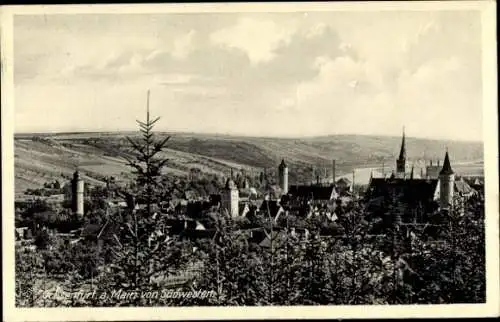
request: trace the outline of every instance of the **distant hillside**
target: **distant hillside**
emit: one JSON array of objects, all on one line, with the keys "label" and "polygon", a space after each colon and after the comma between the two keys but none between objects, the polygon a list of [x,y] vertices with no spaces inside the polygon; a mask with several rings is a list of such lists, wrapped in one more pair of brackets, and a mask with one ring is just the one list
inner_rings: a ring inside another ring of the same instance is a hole
[{"label": "distant hillside", "polygon": [[[400,148],[401,138],[395,137],[344,135],[297,139],[241,137],[221,135],[181,134],[175,133],[172,137],[164,154],[169,160],[166,172],[172,175],[186,175],[191,168],[198,168],[203,172],[227,175],[230,168],[243,169],[256,175],[265,168],[270,172],[274,171],[280,160],[284,158],[290,167],[290,183],[312,178],[311,168],[330,171],[332,158],[337,160],[337,175],[347,173],[359,167],[381,167],[384,162],[387,170],[392,169]],[[99,184],[105,176],[111,175],[126,180],[130,169],[126,165],[122,156],[128,153],[129,145],[124,135],[137,136],[137,133],[106,132],[101,133],[19,134],[15,136],[15,166],[16,192],[21,192],[28,188],[38,187],[46,181],[64,176],[69,177],[77,165],[92,183]],[[476,142],[442,141],[411,138],[407,138],[407,151],[410,164],[424,158],[437,160],[443,157],[447,146],[453,162],[479,160],[483,160],[483,144]],[[157,137],[164,137],[168,133],[158,133]]]}]

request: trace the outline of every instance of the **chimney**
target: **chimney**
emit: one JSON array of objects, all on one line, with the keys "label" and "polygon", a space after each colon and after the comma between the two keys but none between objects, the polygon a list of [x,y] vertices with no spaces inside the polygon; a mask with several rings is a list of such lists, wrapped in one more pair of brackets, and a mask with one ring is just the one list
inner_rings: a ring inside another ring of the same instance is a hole
[{"label": "chimney", "polygon": [[334,184],[336,181],[336,160],[332,160],[332,178]]}]

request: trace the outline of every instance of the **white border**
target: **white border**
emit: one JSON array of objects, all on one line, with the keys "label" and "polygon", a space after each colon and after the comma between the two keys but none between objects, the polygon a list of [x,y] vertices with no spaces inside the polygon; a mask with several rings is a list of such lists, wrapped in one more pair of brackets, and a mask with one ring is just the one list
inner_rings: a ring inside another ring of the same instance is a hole
[{"label": "white border", "polygon": [[[434,2],[411,2],[304,3],[200,4],[177,4],[121,5],[67,5],[45,6],[5,6],[0,8],[1,25],[2,99],[1,117],[2,123],[2,186],[3,262],[3,295],[4,319],[8,321],[77,320],[166,320],[221,319],[276,318],[392,318],[459,317],[500,316],[499,293],[499,226],[497,88],[496,31],[496,3],[492,1],[452,1]],[[264,307],[217,307],[203,308],[198,307],[152,308],[60,308],[28,309],[14,308],[14,247],[8,246],[14,244],[14,185],[13,134],[14,130],[13,45],[13,15],[43,14],[108,13],[117,14],[211,12],[276,12],[321,11],[326,10],[344,11],[419,10],[480,10],[482,14],[483,72],[483,108],[485,184],[486,198],[487,304],[449,305],[353,306],[300,306],[286,307],[282,306]]]}]

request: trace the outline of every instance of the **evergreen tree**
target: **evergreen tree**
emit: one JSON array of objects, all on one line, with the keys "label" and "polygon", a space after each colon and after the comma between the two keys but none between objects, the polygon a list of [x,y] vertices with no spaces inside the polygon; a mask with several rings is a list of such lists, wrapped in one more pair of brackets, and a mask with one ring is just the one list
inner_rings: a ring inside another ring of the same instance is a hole
[{"label": "evergreen tree", "polygon": [[215,296],[202,299],[193,299],[190,304],[203,305],[261,305],[270,304],[266,300],[265,287],[263,277],[263,262],[257,250],[249,245],[247,237],[235,231],[235,223],[227,213],[215,213],[216,223],[216,232],[213,238],[207,243],[199,246],[202,253],[203,271],[195,280],[197,288],[215,292]]},{"label": "evergreen tree", "polygon": [[[119,226],[112,249],[115,261],[109,265],[110,269],[106,284],[111,288],[135,292],[139,296],[123,299],[119,298],[111,299],[120,305],[159,305],[141,297],[143,292],[158,290],[160,286],[152,282],[155,278],[160,280],[181,268],[188,254],[188,249],[178,241],[178,237],[167,236],[167,226],[163,215],[152,212],[152,206],[159,203],[162,188],[160,184],[161,172],[167,161],[159,156],[170,137],[157,141],[152,130],[159,118],[151,120],[149,110],[149,90],[148,93],[148,104],[146,122],[137,121],[139,125],[142,136],[141,140],[137,141],[127,137],[132,147],[133,158],[127,158],[128,165],[132,167],[135,179],[127,196],[129,207],[120,217],[115,216],[111,219]],[[135,200],[145,202],[145,209],[135,209]]]}]

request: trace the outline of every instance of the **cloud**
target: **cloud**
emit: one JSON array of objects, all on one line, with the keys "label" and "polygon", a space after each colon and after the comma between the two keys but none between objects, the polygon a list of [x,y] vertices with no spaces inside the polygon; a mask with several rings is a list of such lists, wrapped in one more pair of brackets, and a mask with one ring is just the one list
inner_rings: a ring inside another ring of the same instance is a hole
[{"label": "cloud", "polygon": [[273,52],[280,44],[288,42],[293,31],[285,26],[279,25],[270,20],[266,20],[243,17],[239,19],[236,25],[223,29],[215,31],[210,35],[210,39],[213,43],[241,50],[247,54],[251,62],[255,64],[262,62],[267,62],[273,59],[277,55]]},{"label": "cloud", "polygon": [[[458,139],[472,139],[480,133],[481,125],[481,114],[475,111],[476,106],[480,106],[481,91],[476,91],[474,82],[469,78],[467,68],[456,55],[448,59],[429,61],[423,64],[415,71],[403,70],[395,80],[395,86],[385,81],[379,68],[368,61],[357,61],[346,55],[333,59],[318,57],[317,61],[320,71],[314,79],[302,82],[286,93],[275,110],[280,112],[293,114],[297,119],[303,120],[312,118],[312,114],[320,115],[314,128],[308,131],[318,134],[325,134],[332,130],[348,133],[376,134],[382,128],[399,130],[402,124],[406,124],[408,130],[418,134],[424,131],[435,137],[447,137],[451,132]],[[453,124],[446,121],[453,119]]]},{"label": "cloud", "polygon": [[[290,14],[220,14],[169,16],[96,17],[92,19],[73,17],[48,19],[49,23],[38,20],[32,25],[27,18],[15,28],[16,49],[15,66],[16,84],[22,85],[24,98],[18,100],[25,110],[40,104],[29,91],[54,95],[54,101],[85,109],[112,109],[112,96],[98,92],[112,90],[113,95],[124,95],[122,105],[131,108],[129,102],[135,102],[141,106],[146,89],[155,87],[155,95],[169,109],[161,110],[179,127],[219,128],[228,131],[247,131],[251,134],[266,133],[276,135],[346,133],[389,133],[398,134],[403,123],[416,132],[437,136],[478,137],[481,132],[481,115],[475,110],[481,103],[480,17],[471,13],[453,12],[434,13],[390,12],[373,13],[323,12],[304,15]],[[49,86],[66,86],[72,90],[48,90]],[[438,120],[444,117],[453,119],[444,126]],[[88,127],[94,123],[87,118]],[[93,101],[82,101],[93,96]]]},{"label": "cloud", "polygon": [[195,36],[196,32],[195,30],[190,30],[188,33],[176,39],[173,46],[172,57],[176,59],[182,59],[186,58],[189,53],[192,49],[193,45],[193,40]]},{"label": "cloud", "polygon": [[254,74],[265,75],[267,81],[279,83],[288,83],[292,84],[312,78],[316,76],[318,72],[317,66],[315,64],[317,57],[321,56],[323,57],[334,58],[342,54],[340,47],[341,42],[337,32],[330,27],[326,26],[312,26],[314,27],[300,29],[292,35],[290,39],[285,43],[281,43],[275,50],[275,59],[263,64],[254,70]]}]

